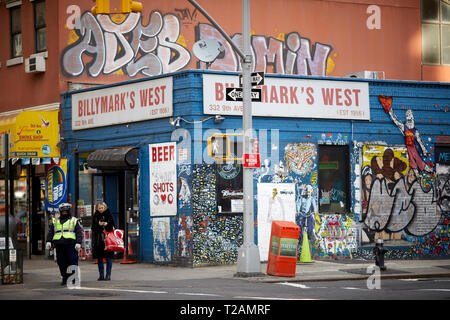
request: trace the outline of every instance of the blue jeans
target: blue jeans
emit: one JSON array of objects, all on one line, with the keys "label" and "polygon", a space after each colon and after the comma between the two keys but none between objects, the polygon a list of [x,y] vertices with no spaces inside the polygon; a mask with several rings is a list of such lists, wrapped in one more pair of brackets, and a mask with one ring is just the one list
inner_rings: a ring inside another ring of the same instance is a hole
[{"label": "blue jeans", "polygon": [[[100,258],[97,258],[98,269],[100,277],[103,278],[104,276],[104,268],[103,257],[98,257]],[[105,258],[107,263],[106,274],[107,277],[111,277],[112,265],[112,259],[110,258]]]}]

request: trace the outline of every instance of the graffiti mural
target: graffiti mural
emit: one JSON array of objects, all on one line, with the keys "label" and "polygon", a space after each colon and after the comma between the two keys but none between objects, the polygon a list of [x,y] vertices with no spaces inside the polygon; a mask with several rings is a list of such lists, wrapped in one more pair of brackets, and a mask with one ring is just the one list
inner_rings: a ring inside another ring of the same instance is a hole
[{"label": "graffiti mural", "polygon": [[364,160],[362,178],[362,191],[363,202],[362,219],[368,230],[369,240],[373,241],[374,232],[384,231],[391,235],[389,239],[406,240],[406,236],[398,235],[396,239],[392,234],[403,231],[412,236],[423,236],[431,232],[438,224],[442,213],[437,203],[437,197],[434,186],[434,178],[428,174],[416,176],[415,169],[410,166],[408,149],[404,147],[370,146],[366,144],[363,148]]},{"label": "graffiti mural", "polygon": [[[231,71],[241,71],[240,59],[229,44],[212,25],[198,22],[199,15],[196,10],[182,9],[175,8],[173,13],[162,14],[159,10],[153,10],[148,17],[141,13],[104,15],[100,14],[95,16],[89,11],[82,12],[81,8],[75,4],[67,7],[68,16],[66,25],[69,30],[67,47],[62,51],[60,62],[63,75],[72,78],[86,75],[94,78],[113,74],[124,75],[131,78],[138,76],[153,76],[177,71],[189,67],[192,57],[198,59],[196,67],[200,69]],[[253,70],[260,71],[287,74],[325,76],[335,67],[330,55],[333,49],[331,45],[317,42],[313,44],[310,39],[303,37],[296,31],[286,33],[279,33],[277,37],[262,35],[251,35],[251,49],[254,61]],[[187,44],[191,36],[198,40],[211,39],[218,40],[226,50],[211,64],[203,62],[199,57],[195,57]],[[242,34],[236,34],[231,38],[239,46],[242,42]],[[196,31],[194,35],[191,30],[191,24]]]},{"label": "graffiti mural", "polygon": [[61,57],[61,68],[64,75],[68,77],[77,77],[85,73],[91,77],[121,72],[131,77],[141,74],[147,76],[152,76],[179,70],[187,66],[191,58],[189,51],[178,43],[181,29],[178,17],[172,14],[163,15],[157,11],[152,11],[148,23],[144,24],[141,13],[131,13],[126,16],[122,15],[112,16],[119,20],[114,22],[109,15],[93,15],[89,12],[85,12],[79,19],[79,23],[73,25],[72,36],[76,40],[63,50]]},{"label": "graffiti mural", "polygon": [[153,246],[154,262],[166,262],[171,261],[170,238],[171,240],[170,233],[171,235],[170,226],[170,217],[166,217],[162,218],[152,218],[153,242]]},{"label": "graffiti mural", "polygon": [[414,171],[416,176],[418,176],[419,170],[422,171],[424,170],[428,172],[432,172],[431,166],[432,166],[431,162],[425,163],[422,157],[431,157],[431,153],[427,150],[419,132],[416,128],[413,111],[411,109],[407,109],[405,113],[406,117],[406,123],[401,123],[393,111],[392,106],[393,98],[380,95],[379,100],[382,105],[384,110],[390,117],[394,123],[399,129],[405,138],[405,144],[408,151],[408,155],[410,166]]},{"label": "graffiti mural", "polygon": [[[273,73],[307,75],[326,76],[328,58],[332,50],[332,46],[320,43],[316,43],[312,49],[310,40],[300,36],[298,32],[292,32],[282,38],[278,39],[261,35],[253,35],[251,38],[251,48],[254,62],[253,66],[253,70],[267,72],[269,65],[272,69]],[[224,54],[208,67],[212,70],[237,71],[241,70],[240,60],[230,45],[214,27],[208,24],[200,23],[198,26],[198,39],[213,39],[219,41],[225,49]],[[235,34],[231,39],[238,45],[242,43],[242,34]],[[204,69],[208,68],[206,63],[200,61],[199,68]]]},{"label": "graffiti mural", "polygon": [[176,257],[187,258],[192,257],[192,242],[193,238],[192,229],[193,220],[191,216],[181,216],[176,222],[174,228],[176,236],[176,249],[174,254]]},{"label": "graffiti mural", "polygon": [[348,215],[336,214],[334,215],[325,215],[321,216],[317,219],[315,228],[316,236],[312,250],[312,255],[314,259],[327,259],[348,258],[352,258],[352,251],[356,249],[357,241],[357,229],[352,220]]},{"label": "graffiti mural", "polygon": [[226,215],[218,214],[217,210],[216,193],[216,174],[217,170],[216,165],[195,165],[193,169],[192,180],[192,191],[193,237],[193,265],[197,266],[213,264],[227,264],[236,262],[238,249],[243,243],[242,214],[230,215]]}]

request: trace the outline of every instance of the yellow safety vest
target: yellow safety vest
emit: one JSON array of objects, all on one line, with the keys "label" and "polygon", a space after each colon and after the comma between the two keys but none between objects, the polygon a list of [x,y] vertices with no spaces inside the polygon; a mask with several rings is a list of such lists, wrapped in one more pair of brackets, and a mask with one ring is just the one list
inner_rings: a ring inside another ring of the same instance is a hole
[{"label": "yellow safety vest", "polygon": [[75,229],[77,221],[77,218],[73,217],[72,218],[67,220],[64,224],[61,224],[59,219],[56,219],[54,225],[54,235],[52,239],[52,240],[56,241],[61,239],[61,237],[65,238],[66,239],[71,239],[76,240],[76,236]]}]

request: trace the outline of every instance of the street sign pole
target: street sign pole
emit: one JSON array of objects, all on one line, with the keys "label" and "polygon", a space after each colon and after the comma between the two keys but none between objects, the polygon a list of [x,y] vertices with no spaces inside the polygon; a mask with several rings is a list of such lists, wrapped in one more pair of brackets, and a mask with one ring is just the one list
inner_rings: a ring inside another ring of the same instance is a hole
[{"label": "street sign pole", "polygon": [[9,225],[9,169],[9,134],[4,134],[1,136],[2,140],[2,154],[4,155],[5,167],[5,258],[5,262],[8,266],[10,262],[9,251],[9,232],[10,234]]},{"label": "street sign pole", "polygon": [[[254,244],[254,211],[253,188],[253,168],[249,168],[243,167],[243,215],[244,243],[239,249],[238,253],[237,270],[237,275],[244,276],[249,276],[256,275],[261,273],[261,269],[259,251],[258,247]],[[251,76],[252,59],[250,45],[250,0],[242,0],[242,20],[243,32],[242,30],[244,58],[242,62],[243,96],[243,149],[244,153],[251,153],[252,146],[251,142],[253,138],[252,121]]]},{"label": "street sign pole", "polygon": [[[229,43],[241,58],[242,67],[243,87],[243,145],[244,153],[250,153],[252,134],[252,116],[251,93],[251,75],[252,59],[250,47],[250,0],[242,0],[243,51],[238,47],[226,33],[202,7],[193,0],[187,0],[205,16]],[[237,276],[253,276],[261,274],[261,268],[259,250],[254,241],[254,215],[253,192],[253,168],[243,168],[243,231],[244,239],[243,244],[239,249],[237,263]]]}]

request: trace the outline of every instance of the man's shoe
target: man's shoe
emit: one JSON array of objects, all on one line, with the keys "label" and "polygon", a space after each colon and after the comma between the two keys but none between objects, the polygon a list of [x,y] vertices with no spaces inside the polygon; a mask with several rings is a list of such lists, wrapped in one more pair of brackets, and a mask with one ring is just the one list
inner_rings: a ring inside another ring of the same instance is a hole
[{"label": "man's shoe", "polygon": [[106,279],[102,276],[101,275],[98,279],[98,281],[102,281]]},{"label": "man's shoe", "polygon": [[105,276],[107,277],[103,280],[107,281],[110,281],[111,280],[110,276]]}]

